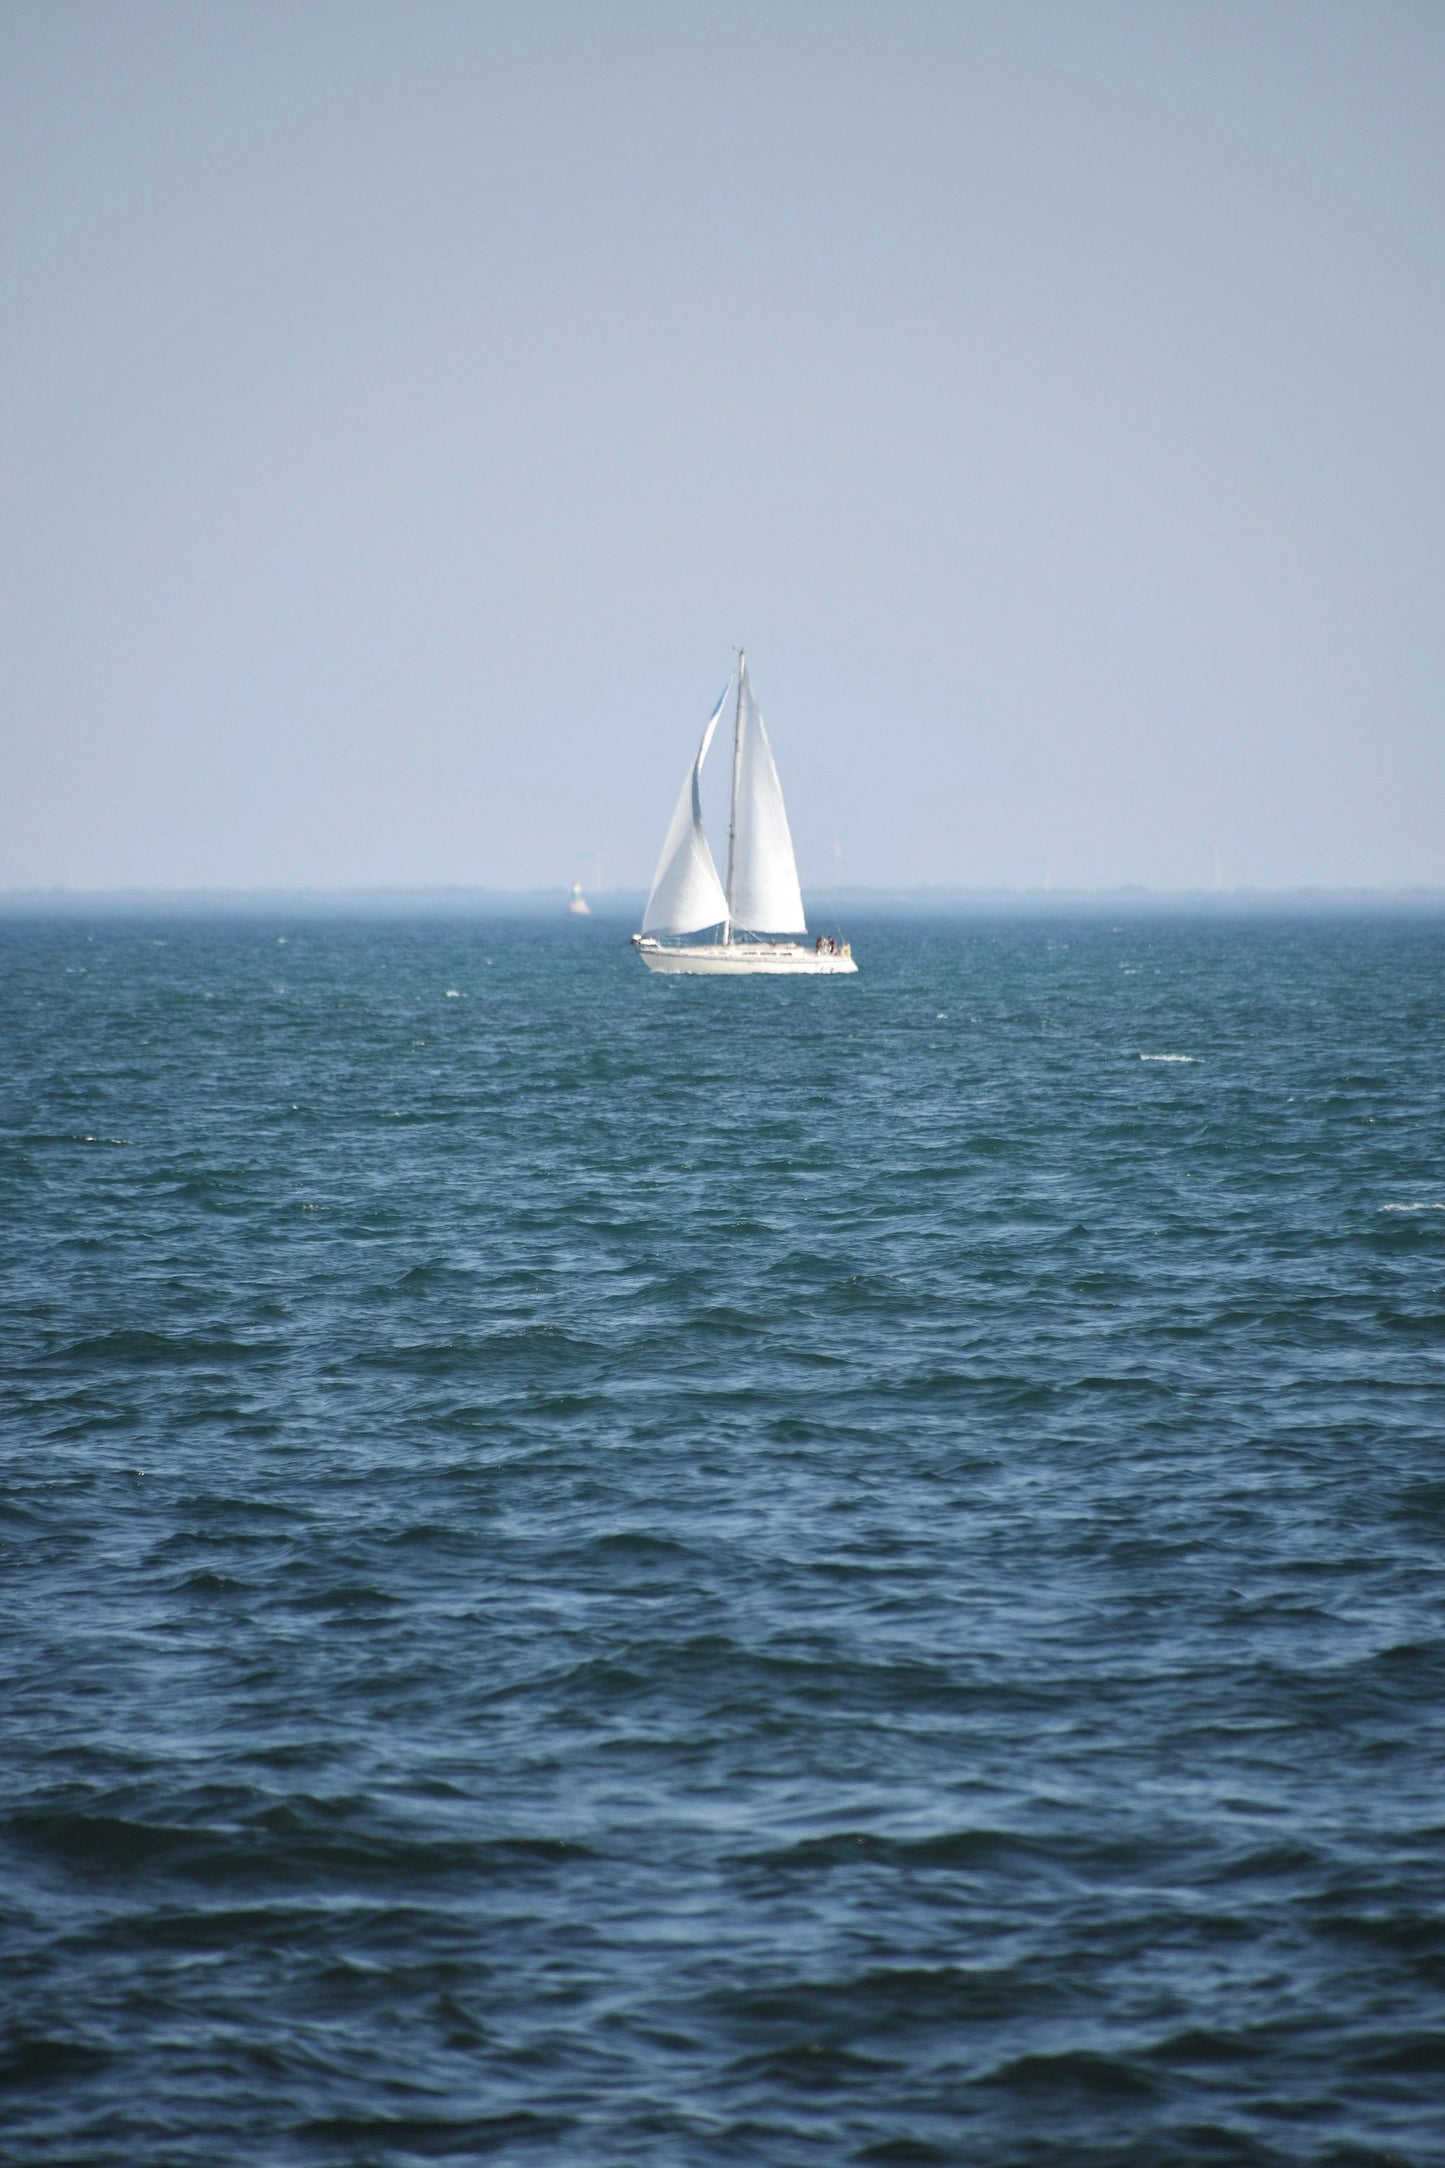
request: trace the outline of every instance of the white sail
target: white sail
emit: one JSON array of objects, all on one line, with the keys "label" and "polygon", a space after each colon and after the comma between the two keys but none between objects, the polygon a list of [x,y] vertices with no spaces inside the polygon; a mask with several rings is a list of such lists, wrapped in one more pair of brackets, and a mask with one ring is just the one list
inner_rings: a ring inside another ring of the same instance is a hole
[{"label": "white sail", "polygon": [[680,794],[665,839],[642,921],[644,934],[682,935],[721,923],[728,915],[727,903],[702,823],[699,776],[731,686],[727,687],[707,723],[696,756]]},{"label": "white sail", "polygon": [[745,657],[741,659],[734,772],[733,824],[729,857],[728,905],[733,926],[768,932],[805,932],[806,924],[795,857],[778,775],[761,714],[753,697]]}]

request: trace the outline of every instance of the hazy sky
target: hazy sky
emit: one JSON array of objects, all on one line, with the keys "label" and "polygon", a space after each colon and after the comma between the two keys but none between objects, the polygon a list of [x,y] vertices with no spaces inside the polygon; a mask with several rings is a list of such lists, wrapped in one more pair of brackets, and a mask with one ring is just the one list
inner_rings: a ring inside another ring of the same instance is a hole
[{"label": "hazy sky", "polygon": [[0,356],[5,534],[0,600],[0,885],[645,885],[699,727],[745,641],[790,802],[805,882],[980,885],[1445,884],[1445,7],[1407,4],[773,0],[157,5],[0,6]]}]

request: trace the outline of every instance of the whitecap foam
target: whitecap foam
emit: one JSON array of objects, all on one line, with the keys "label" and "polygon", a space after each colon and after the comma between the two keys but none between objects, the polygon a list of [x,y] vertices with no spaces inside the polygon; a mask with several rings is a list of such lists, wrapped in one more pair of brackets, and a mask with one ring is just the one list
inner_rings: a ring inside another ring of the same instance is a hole
[{"label": "whitecap foam", "polygon": [[1426,1202],[1387,1203],[1378,1209],[1383,1212],[1400,1213],[1410,1213],[1434,1211],[1445,1211],[1445,1202]]},{"label": "whitecap foam", "polygon": [[1139,1058],[1143,1061],[1170,1063],[1193,1063],[1197,1058],[1186,1054],[1174,1053],[1140,1053]]}]

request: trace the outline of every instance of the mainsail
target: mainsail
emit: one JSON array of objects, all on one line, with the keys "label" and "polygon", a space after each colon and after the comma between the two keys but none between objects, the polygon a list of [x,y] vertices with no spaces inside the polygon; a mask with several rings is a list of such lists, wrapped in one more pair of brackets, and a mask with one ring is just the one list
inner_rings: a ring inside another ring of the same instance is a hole
[{"label": "mainsail", "polygon": [[739,661],[739,683],[733,775],[733,813],[730,837],[727,906],[732,926],[770,932],[805,932],[806,926],[794,851],[775,762],[742,655]]},{"label": "mainsail", "polygon": [[706,724],[696,756],[680,794],[665,839],[642,922],[643,933],[681,935],[719,924],[729,917],[728,905],[702,824],[699,776],[731,685],[731,680]]}]

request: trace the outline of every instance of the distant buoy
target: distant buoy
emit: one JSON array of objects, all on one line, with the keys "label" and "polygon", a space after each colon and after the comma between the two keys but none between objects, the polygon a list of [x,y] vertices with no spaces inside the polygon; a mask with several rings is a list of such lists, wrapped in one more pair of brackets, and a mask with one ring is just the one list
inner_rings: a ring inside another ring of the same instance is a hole
[{"label": "distant buoy", "polygon": [[583,916],[590,915],[590,908],[583,894],[581,884],[573,882],[571,890],[571,897],[566,909],[570,915]]}]

